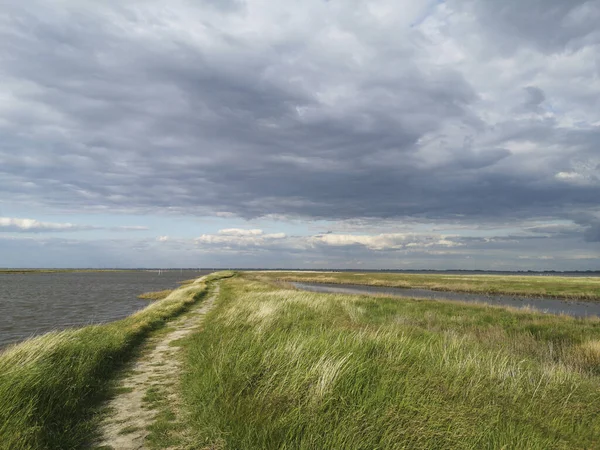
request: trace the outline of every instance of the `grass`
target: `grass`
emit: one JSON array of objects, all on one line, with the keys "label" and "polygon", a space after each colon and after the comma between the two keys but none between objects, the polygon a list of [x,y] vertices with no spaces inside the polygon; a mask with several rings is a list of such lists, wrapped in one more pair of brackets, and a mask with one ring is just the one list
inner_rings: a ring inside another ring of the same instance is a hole
[{"label": "grass", "polygon": [[[8,348],[0,354],[0,449],[68,449],[86,447],[94,437],[94,413],[109,390],[111,379],[150,333],[163,327],[167,320],[184,311],[192,304],[201,299],[206,291],[206,282],[199,282],[176,290],[164,300],[153,303],[142,311],[117,322],[49,333]],[[232,274],[222,272],[208,276],[207,281]]]},{"label": "grass", "polygon": [[344,449],[439,448],[468,449],[571,449],[598,448],[600,441],[600,321],[532,313],[487,306],[477,306],[447,302],[309,293],[262,282],[245,276],[222,282],[220,297],[214,310],[206,316],[203,330],[192,335],[184,347],[186,358],[182,383],[183,398],[188,415],[186,428],[194,448],[229,449],[314,449],[319,448]]},{"label": "grass", "polygon": [[294,282],[315,282],[341,284],[359,284],[363,285],[429,289],[433,290],[488,294],[503,294],[530,297],[547,297],[590,300],[600,300],[600,277],[529,276],[503,275],[463,275],[375,273],[341,272],[336,273],[298,272],[272,271],[274,272],[255,272],[250,274],[258,279]]},{"label": "grass", "polygon": [[149,449],[181,448],[182,440],[178,435],[182,430],[183,426],[178,420],[176,416],[169,406],[163,406],[158,412],[152,425],[148,428],[149,434],[145,443]]},{"label": "grass", "polygon": [[180,285],[183,286],[185,286],[191,284],[195,282],[195,279],[187,279],[189,280],[184,280],[176,282]]},{"label": "grass", "polygon": [[136,426],[130,426],[127,426],[120,430],[118,434],[120,435],[124,435],[133,433],[139,430],[140,430],[140,428]]},{"label": "grass", "polygon": [[147,389],[145,396],[142,399],[148,409],[155,409],[157,406],[163,399],[162,393],[158,387],[151,387]]},{"label": "grass", "polygon": [[147,429],[149,432],[145,442],[145,446],[151,449],[180,448],[182,441],[179,435],[184,426],[178,419],[175,410],[178,406],[174,404],[173,400],[169,398],[167,389],[169,386],[165,383],[158,387],[153,387],[149,388],[143,400],[147,408],[156,410],[156,414],[154,419]]},{"label": "grass", "polygon": [[[182,399],[181,386],[178,381],[170,380],[163,375],[158,375],[155,379],[160,381],[160,388],[152,388],[151,394],[149,389],[146,394],[145,403],[149,407],[157,411],[153,423],[147,427],[148,433],[144,444],[150,449],[155,450],[169,448],[197,448],[196,442],[189,441],[189,434],[182,416],[181,399]],[[175,347],[184,347],[189,341],[189,335],[171,342],[169,345]],[[216,293],[211,289],[206,295],[211,296]],[[151,395],[150,400],[147,399],[149,393]]]},{"label": "grass", "polygon": [[[138,298],[142,299],[155,300],[161,300],[169,296],[174,290],[162,290],[160,291],[156,291],[141,293],[143,294],[138,295]],[[186,285],[192,284],[190,283],[186,283]]]}]

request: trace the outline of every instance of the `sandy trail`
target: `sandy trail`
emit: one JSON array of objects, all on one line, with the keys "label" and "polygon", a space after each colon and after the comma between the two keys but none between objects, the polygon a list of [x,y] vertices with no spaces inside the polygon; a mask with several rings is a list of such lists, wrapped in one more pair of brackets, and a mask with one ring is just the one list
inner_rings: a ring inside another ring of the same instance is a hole
[{"label": "sandy trail", "polygon": [[176,389],[173,382],[177,380],[181,367],[180,355],[181,347],[171,345],[173,342],[186,336],[197,329],[202,323],[205,315],[212,307],[219,293],[219,285],[216,284],[213,293],[205,300],[178,319],[168,323],[170,331],[166,334],[150,339],[142,356],[132,365],[131,370],[125,378],[121,380],[119,387],[123,392],[115,396],[107,405],[110,413],[100,426],[100,430],[102,438],[96,445],[103,448],[112,448],[116,450],[146,449],[145,440],[149,433],[147,427],[153,423],[157,412],[146,405],[144,399],[149,389],[156,388],[166,392],[169,397],[173,402],[177,402]]}]

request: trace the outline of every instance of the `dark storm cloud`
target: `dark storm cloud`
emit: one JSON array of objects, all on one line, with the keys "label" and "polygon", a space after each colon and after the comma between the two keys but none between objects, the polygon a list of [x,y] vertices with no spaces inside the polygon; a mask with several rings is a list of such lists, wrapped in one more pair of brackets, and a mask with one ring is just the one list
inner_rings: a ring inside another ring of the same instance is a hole
[{"label": "dark storm cloud", "polygon": [[587,230],[586,230],[584,235],[587,242],[600,242],[600,221],[596,223],[591,225],[590,226]]},{"label": "dark storm cloud", "polygon": [[600,242],[600,218],[599,216],[587,213],[581,213],[573,216],[573,221],[579,225],[584,228],[584,238],[586,242]]},{"label": "dark storm cloud", "polygon": [[[424,32],[396,19],[380,19],[368,9],[369,3],[307,2],[293,18],[264,11],[251,2],[175,2],[168,8],[152,2],[63,2],[53,9],[45,2],[22,2],[0,7],[0,81],[6,90],[0,110],[0,191],[9,198],[69,210],[176,211],[202,215],[224,210],[248,218],[272,214],[328,219],[370,217],[475,220],[503,220],[538,217],[562,220],[599,205],[600,183],[597,176],[599,133],[592,121],[575,127],[546,114],[545,103],[562,95],[531,82],[515,85],[505,100],[502,86],[497,89],[499,118],[491,120],[486,98],[476,87],[484,82],[457,65],[438,63],[427,54],[444,55]],[[489,53],[521,45],[548,51],[595,45],[596,2],[496,2],[484,1],[448,2],[459,10],[473,11],[480,27],[490,24]],[[594,241],[594,224],[585,236]]]},{"label": "dark storm cloud", "polygon": [[526,99],[522,106],[526,109],[533,112],[540,112],[540,107],[541,103],[545,101],[546,97],[544,93],[540,88],[533,86],[528,86],[525,88],[526,95]]}]

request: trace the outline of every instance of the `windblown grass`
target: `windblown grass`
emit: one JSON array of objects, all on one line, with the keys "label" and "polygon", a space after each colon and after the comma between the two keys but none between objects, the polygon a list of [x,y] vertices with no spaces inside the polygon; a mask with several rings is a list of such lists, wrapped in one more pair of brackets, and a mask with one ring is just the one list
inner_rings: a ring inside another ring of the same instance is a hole
[{"label": "windblown grass", "polygon": [[187,359],[182,389],[189,413],[188,429],[193,431],[194,448],[229,449],[388,449],[392,448],[513,449],[556,449],[598,448],[600,440],[600,320],[587,320],[438,301],[404,300],[297,291],[237,277],[223,283],[217,307],[207,316],[203,331],[193,335],[186,345]]},{"label": "windblown grass", "polygon": [[515,295],[529,297],[548,297],[572,299],[600,300],[600,277],[528,276],[504,275],[462,275],[428,274],[372,273],[344,272],[303,272],[267,271],[265,272],[249,272],[248,274],[258,279],[287,281],[288,282],[313,282],[343,284],[354,284],[376,286],[384,286],[406,288],[418,288],[435,290],[487,294],[498,294]]},{"label": "windblown grass", "polygon": [[[161,300],[169,296],[175,290],[162,290],[160,291],[156,291],[146,292],[139,295],[138,294],[138,298],[142,299],[155,300]],[[192,283],[186,283],[186,286],[190,284]]]},{"label": "windblown grass", "polygon": [[177,284],[184,286],[194,283],[196,279],[190,279],[186,280],[178,281]]},{"label": "windblown grass", "polygon": [[93,427],[92,414],[105,395],[111,378],[117,369],[150,332],[163,326],[168,319],[183,311],[190,305],[202,298],[206,290],[206,283],[212,279],[232,275],[224,272],[208,276],[205,282],[198,282],[174,291],[166,299],[153,303],[142,311],[117,322],[49,333],[8,348],[0,354],[0,449],[60,449],[81,448],[93,440]]}]

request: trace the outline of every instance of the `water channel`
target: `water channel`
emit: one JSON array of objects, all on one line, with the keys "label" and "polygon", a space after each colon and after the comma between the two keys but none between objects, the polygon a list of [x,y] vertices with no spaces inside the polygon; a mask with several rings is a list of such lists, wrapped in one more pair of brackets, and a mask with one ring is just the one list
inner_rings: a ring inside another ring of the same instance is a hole
[{"label": "water channel", "polygon": [[523,297],[504,295],[490,295],[480,294],[405,288],[343,284],[309,283],[294,282],[293,285],[298,289],[315,292],[363,295],[383,295],[407,298],[421,298],[437,300],[451,300],[521,308],[527,307],[535,309],[545,313],[558,314],[564,314],[576,317],[600,316],[600,302],[584,301],[574,301],[554,298],[534,297]]}]

